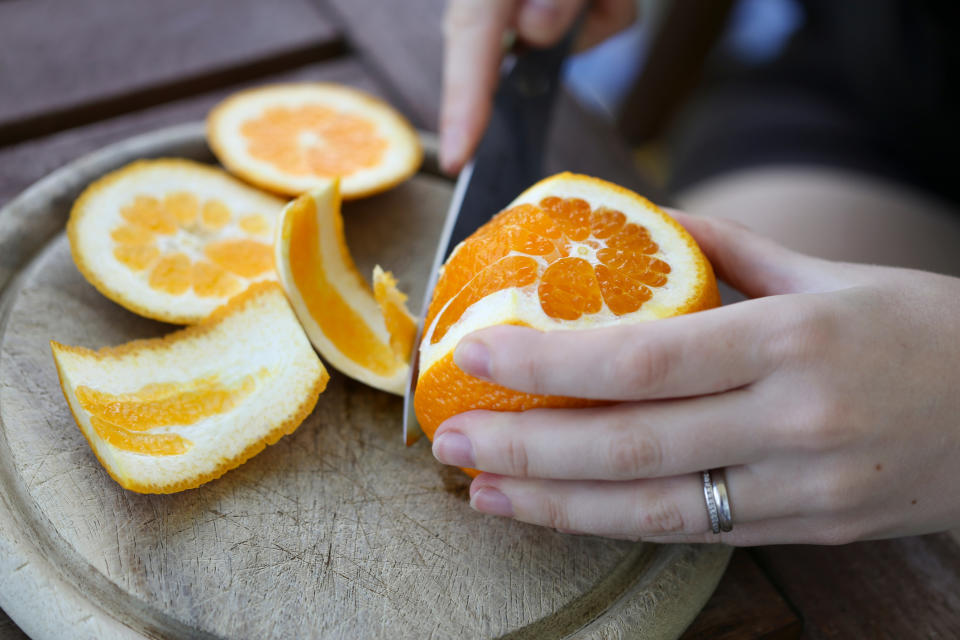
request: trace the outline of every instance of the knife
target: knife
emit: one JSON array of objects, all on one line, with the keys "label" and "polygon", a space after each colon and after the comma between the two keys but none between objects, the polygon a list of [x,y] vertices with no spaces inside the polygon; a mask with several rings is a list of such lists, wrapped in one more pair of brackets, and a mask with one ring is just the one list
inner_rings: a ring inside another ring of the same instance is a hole
[{"label": "knife", "polygon": [[473,158],[460,173],[446,217],[431,269],[422,307],[404,402],[403,435],[407,446],[416,442],[423,433],[416,418],[413,405],[413,398],[419,371],[419,347],[425,327],[423,323],[441,267],[457,245],[504,207],[526,188],[543,177],[543,156],[550,117],[560,81],[560,69],[573,41],[574,27],[561,42],[547,49],[530,49],[505,59],[504,73],[494,98],[491,118]]}]

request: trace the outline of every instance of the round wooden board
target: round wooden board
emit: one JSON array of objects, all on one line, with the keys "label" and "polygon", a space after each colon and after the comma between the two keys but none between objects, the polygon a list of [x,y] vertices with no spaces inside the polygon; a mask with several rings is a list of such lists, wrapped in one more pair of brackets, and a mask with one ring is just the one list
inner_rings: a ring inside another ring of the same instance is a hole
[{"label": "round wooden board", "polygon": [[[61,393],[49,349],[49,339],[96,348],[169,332],[174,328],[135,316],[102,297],[75,270],[62,229],[74,197],[93,179],[138,157],[177,156],[212,162],[200,124],[189,124],[131,139],[74,162],[41,181],[0,212],[0,285],[4,290],[0,312],[0,605],[33,638],[219,637],[224,638],[666,638],[678,636],[704,604],[724,570],[730,550],[717,546],[658,546],[567,535],[473,512],[467,504],[468,477],[435,462],[425,441],[407,449],[400,443],[401,400],[345,378],[335,371],[314,412],[299,429],[241,467],[200,488],[172,495],[140,495],[120,489],[99,465],[73,421]],[[417,309],[452,185],[435,171],[435,157],[429,157],[422,173],[391,192],[345,206],[348,241],[363,273],[377,262],[394,271]]]}]

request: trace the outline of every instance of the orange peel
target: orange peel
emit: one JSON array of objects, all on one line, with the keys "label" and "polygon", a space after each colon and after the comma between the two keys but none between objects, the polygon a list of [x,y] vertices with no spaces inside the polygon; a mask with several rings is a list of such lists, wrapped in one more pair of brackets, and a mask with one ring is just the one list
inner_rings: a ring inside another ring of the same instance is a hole
[{"label": "orange peel", "polygon": [[61,387],[77,425],[106,471],[124,488],[141,493],[170,493],[196,487],[232,470],[283,436],[293,432],[312,410],[330,378],[310,345],[277,282],[257,283],[219,309],[201,323],[160,338],[140,340],[98,351],[51,342]]}]

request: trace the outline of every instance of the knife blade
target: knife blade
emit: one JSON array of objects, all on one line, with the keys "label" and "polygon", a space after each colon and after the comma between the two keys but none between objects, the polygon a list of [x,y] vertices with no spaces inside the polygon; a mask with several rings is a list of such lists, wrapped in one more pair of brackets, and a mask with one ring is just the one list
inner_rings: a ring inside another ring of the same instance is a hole
[{"label": "knife blade", "polygon": [[456,247],[525,189],[543,177],[543,157],[552,107],[560,84],[560,70],[571,45],[576,27],[561,42],[547,49],[530,49],[507,59],[504,64],[504,73],[494,98],[490,121],[473,157],[459,175],[435,255],[426,289],[411,361],[410,376],[404,399],[403,437],[407,447],[419,440],[422,433],[414,411],[413,397],[419,372],[419,346],[425,328],[423,324],[440,268]]}]

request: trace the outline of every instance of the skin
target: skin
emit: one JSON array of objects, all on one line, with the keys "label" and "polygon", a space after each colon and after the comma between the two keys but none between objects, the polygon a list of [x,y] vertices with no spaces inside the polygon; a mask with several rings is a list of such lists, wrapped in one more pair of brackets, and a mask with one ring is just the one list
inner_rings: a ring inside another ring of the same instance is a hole
[{"label": "skin", "polygon": [[[778,167],[724,176],[679,195],[678,202],[699,217],[675,213],[701,245],[718,274],[747,300],[701,313],[639,325],[573,333],[542,333],[518,327],[494,327],[466,336],[455,352],[456,363],[469,373],[518,390],[620,401],[607,408],[506,413],[475,411],[455,416],[438,428],[432,451],[441,462],[484,470],[471,486],[471,506],[481,511],[570,532],[661,542],[716,541],[738,545],[789,543],[838,544],[858,540],[933,532],[960,526],[960,477],[953,470],[960,442],[960,279],[908,267],[960,274],[960,223],[955,211],[909,190],[856,174],[829,169]],[[498,43],[502,25],[517,27],[521,37],[535,40],[519,26],[526,2],[499,2],[500,12],[465,41],[456,30],[468,24],[448,17],[479,3],[453,0],[447,20],[447,61],[441,136],[447,169],[459,167],[472,149],[487,118],[500,50],[475,45],[485,37]],[[710,534],[699,470],[725,467],[735,526],[731,533]],[[571,13],[557,0],[553,35],[536,41],[545,45],[560,37]],[[899,266],[870,266],[836,260],[852,260]],[[468,88],[455,91],[449,77]]]}]

